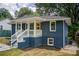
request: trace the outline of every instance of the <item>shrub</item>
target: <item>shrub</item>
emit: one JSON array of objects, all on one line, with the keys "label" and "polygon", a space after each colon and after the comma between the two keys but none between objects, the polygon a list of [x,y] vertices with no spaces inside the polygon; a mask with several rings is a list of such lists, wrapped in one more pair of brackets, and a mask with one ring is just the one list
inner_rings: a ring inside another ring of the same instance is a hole
[{"label": "shrub", "polygon": [[0,37],[10,37],[11,35],[11,31],[9,30],[0,30]]}]

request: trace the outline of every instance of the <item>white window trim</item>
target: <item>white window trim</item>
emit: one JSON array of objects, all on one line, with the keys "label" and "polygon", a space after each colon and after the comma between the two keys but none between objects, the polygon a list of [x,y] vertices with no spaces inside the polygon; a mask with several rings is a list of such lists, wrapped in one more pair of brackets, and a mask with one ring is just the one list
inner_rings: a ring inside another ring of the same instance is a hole
[{"label": "white window trim", "polygon": [[53,44],[49,44],[49,39],[53,39],[54,42],[54,39],[55,38],[48,38],[47,41],[47,45],[50,46],[54,46],[54,43]]},{"label": "white window trim", "polygon": [[[50,21],[50,31],[52,32],[56,32],[56,21]],[[54,22],[55,22],[55,30],[51,30],[51,23]]]}]

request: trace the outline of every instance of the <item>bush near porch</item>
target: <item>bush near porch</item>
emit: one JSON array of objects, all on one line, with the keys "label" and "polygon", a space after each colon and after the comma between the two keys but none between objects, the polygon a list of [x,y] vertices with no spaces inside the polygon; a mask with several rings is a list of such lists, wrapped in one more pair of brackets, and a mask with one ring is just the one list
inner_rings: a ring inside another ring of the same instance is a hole
[{"label": "bush near porch", "polygon": [[9,30],[0,30],[0,37],[11,37],[11,31]]}]

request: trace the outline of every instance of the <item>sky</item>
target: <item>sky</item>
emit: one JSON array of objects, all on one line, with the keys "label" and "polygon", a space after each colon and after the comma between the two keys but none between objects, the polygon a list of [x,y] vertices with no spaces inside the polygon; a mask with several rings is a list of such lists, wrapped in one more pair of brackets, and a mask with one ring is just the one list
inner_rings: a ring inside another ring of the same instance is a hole
[{"label": "sky", "polygon": [[34,11],[35,12],[36,11],[36,7],[35,7],[34,3],[0,3],[0,8],[5,8],[9,10],[12,15],[13,16],[14,16],[14,12],[17,10],[18,10],[22,7],[27,7]]}]

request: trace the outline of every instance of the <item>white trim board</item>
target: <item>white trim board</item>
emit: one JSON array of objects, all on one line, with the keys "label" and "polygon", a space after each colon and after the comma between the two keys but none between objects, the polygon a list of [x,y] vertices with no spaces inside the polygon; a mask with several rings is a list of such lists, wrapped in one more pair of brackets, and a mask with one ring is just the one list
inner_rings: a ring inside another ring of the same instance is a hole
[{"label": "white trim board", "polygon": [[[49,26],[50,28],[49,28],[51,32],[56,32],[56,21],[50,21]],[[55,30],[51,30],[51,24],[53,22],[55,22]]]},{"label": "white trim board", "polygon": [[65,45],[65,39],[64,36],[65,38],[64,33],[64,20],[63,23],[63,49]]}]

